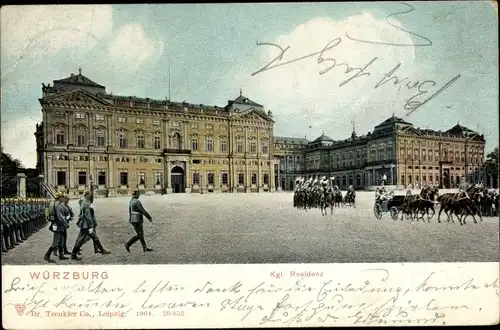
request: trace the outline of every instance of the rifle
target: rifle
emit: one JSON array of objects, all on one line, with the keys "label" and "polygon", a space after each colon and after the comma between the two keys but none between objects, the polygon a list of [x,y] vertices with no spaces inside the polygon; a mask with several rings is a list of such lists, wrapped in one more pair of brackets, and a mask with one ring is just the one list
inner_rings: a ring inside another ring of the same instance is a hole
[{"label": "rifle", "polygon": [[89,190],[91,198],[90,201],[90,203],[93,203],[94,199],[94,190],[93,179],[92,174],[89,174],[90,184]]},{"label": "rifle", "polygon": [[57,192],[48,184],[46,182],[42,181],[41,184],[44,189],[50,194],[52,198],[55,198]]}]

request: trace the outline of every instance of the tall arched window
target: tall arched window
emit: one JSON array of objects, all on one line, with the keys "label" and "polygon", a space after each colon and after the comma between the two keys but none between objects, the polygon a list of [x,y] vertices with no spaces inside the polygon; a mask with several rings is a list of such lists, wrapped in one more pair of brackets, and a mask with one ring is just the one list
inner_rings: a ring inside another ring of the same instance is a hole
[{"label": "tall arched window", "polygon": [[105,133],[105,128],[103,127],[97,127],[94,132],[95,136],[95,145],[98,147],[102,148],[106,146]]},{"label": "tall arched window", "polygon": [[269,146],[267,138],[262,138],[261,141],[261,151],[263,154],[267,154],[269,151],[268,145]]},{"label": "tall arched window", "polygon": [[64,126],[60,125],[54,127],[54,138],[53,140],[55,145],[66,145],[65,130]]},{"label": "tall arched window", "polygon": [[252,153],[256,153],[257,151],[256,145],[256,141],[255,138],[251,137],[248,142],[249,144],[249,152]]},{"label": "tall arched window", "polygon": [[155,150],[160,150],[161,148],[161,133],[156,132],[153,136],[153,140],[152,142],[154,151]]},{"label": "tall arched window", "polygon": [[145,147],[145,136],[143,131],[137,131],[136,134],[136,148],[139,149],[144,149]]},{"label": "tall arched window", "polygon": [[228,151],[227,146],[227,141],[226,137],[220,137],[220,152],[222,153],[226,153]]},{"label": "tall arched window", "polygon": [[86,127],[85,127],[81,125],[80,126],[76,126],[74,127],[75,133],[75,145],[78,146],[83,147],[81,146],[86,146],[87,142],[87,134]]},{"label": "tall arched window", "polygon": [[182,144],[182,142],[180,134],[177,132],[169,136],[169,147],[173,149],[180,149]]},{"label": "tall arched window", "polygon": [[198,151],[199,145],[199,139],[197,135],[193,135],[192,137],[191,135],[191,150],[194,151]]},{"label": "tall arched window", "polygon": [[213,137],[209,136],[208,135],[205,139],[205,151],[208,152],[213,152]]},{"label": "tall arched window", "polygon": [[238,153],[242,153],[244,152],[243,143],[243,139],[240,137],[236,137],[236,152]]},{"label": "tall arched window", "polygon": [[123,130],[119,130],[117,133],[117,144],[118,148],[127,148],[127,141],[126,132]]}]

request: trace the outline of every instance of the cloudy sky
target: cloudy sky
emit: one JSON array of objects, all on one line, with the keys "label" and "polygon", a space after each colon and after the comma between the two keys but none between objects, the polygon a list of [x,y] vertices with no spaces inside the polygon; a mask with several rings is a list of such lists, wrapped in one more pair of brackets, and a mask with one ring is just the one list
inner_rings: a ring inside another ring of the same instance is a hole
[{"label": "cloudy sky", "polygon": [[363,134],[394,113],[420,127],[446,130],[458,122],[486,135],[488,152],[498,145],[498,43],[496,11],[489,2],[463,2],[439,3],[395,3],[243,4],[73,6],[13,6],[1,8],[1,108],[2,120],[1,141],[6,151],[21,159],[26,166],[32,167],[36,163],[34,129],[42,117],[38,100],[41,95],[41,85],[77,72],[81,65],[83,75],[105,86],[108,93],[163,99],[168,96],[168,59],[171,63],[171,100],[222,106],[239,95],[240,87],[245,95],[275,113],[275,135],[314,138],[323,132],[335,139],[344,139],[351,133],[353,120],[357,131]]}]

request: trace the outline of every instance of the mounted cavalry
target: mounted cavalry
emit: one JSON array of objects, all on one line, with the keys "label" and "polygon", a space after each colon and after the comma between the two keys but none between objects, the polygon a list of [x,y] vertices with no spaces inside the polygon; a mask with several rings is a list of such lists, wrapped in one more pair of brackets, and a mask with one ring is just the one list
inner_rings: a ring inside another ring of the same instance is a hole
[{"label": "mounted cavalry", "polygon": [[296,178],[296,188],[294,194],[294,207],[301,209],[308,210],[312,208],[320,208],[322,215],[327,215],[327,209],[330,208],[330,214],[333,214],[333,207],[342,207],[346,205],[355,206],[355,192],[353,187],[350,186],[345,198],[337,185],[334,185],[335,178],[333,177],[328,180],[325,176],[320,179],[310,179],[306,181],[302,178]]}]

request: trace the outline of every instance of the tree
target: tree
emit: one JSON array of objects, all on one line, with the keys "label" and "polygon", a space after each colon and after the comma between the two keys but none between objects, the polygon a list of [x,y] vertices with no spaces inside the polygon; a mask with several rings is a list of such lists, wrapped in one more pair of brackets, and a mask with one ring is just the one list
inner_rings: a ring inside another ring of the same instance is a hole
[{"label": "tree", "polygon": [[24,169],[22,162],[18,159],[14,159],[10,154],[3,152],[3,146],[0,146],[1,152],[1,193],[2,197],[12,196],[16,195],[17,187],[17,180],[16,175]]}]

